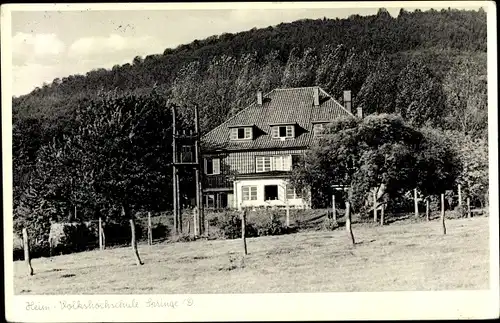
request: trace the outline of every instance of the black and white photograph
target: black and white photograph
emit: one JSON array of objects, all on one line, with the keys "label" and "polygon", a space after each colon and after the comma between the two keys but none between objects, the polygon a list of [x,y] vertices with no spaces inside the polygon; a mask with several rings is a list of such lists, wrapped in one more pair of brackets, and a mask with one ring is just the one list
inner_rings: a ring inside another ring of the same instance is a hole
[{"label": "black and white photograph", "polygon": [[499,316],[498,227],[498,151],[496,41],[496,6],[494,2],[359,2],[43,4],[2,4],[2,145],[6,320],[15,322],[324,320],[351,319],[442,319],[495,318]]}]

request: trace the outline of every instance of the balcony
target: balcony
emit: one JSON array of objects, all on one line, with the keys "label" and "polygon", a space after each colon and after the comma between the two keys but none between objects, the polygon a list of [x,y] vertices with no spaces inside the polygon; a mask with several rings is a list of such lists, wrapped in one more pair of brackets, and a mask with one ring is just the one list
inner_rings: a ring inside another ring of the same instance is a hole
[{"label": "balcony", "polygon": [[206,175],[204,176],[203,187],[205,189],[218,189],[225,188],[232,189],[233,185],[233,183],[227,176],[221,175]]}]

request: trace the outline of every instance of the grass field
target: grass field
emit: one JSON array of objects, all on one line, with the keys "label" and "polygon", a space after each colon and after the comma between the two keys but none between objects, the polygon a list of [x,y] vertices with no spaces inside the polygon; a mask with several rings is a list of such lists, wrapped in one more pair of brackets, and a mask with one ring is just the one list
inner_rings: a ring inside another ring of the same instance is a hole
[{"label": "grass field", "polygon": [[461,289],[489,289],[489,217],[480,217],[471,219],[447,220],[448,235],[442,235],[439,221],[410,224],[394,224],[382,227],[354,225],[353,228],[357,243],[354,247],[349,244],[344,230],[308,232],[287,235],[247,239],[249,255],[242,257],[242,240],[202,241],[179,243],[164,243],[151,246],[139,245],[139,252],[145,265],[136,267],[131,248],[120,248],[101,251],[95,251],[31,260],[36,275],[30,277],[26,276],[27,269],[22,261],[14,261],[14,282],[15,294],[164,294],[187,293],[246,293],[279,292],[418,291]]}]

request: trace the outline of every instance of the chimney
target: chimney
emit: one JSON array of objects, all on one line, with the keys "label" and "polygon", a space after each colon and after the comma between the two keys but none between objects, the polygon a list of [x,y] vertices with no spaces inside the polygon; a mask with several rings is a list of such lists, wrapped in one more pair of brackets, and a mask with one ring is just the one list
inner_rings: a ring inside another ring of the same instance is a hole
[{"label": "chimney", "polygon": [[263,103],[263,98],[262,91],[260,90],[258,91],[257,92],[257,103],[258,105],[262,105]]},{"label": "chimney", "polygon": [[359,118],[363,118],[363,114],[362,107],[358,107],[357,110],[357,117]]},{"label": "chimney", "polygon": [[313,95],[314,97],[314,106],[319,106],[319,87],[314,87],[313,89],[314,93]]},{"label": "chimney", "polygon": [[351,91],[349,90],[347,90],[343,92],[343,99],[344,107],[350,112],[352,112],[352,109],[351,104],[352,106],[351,97]]}]

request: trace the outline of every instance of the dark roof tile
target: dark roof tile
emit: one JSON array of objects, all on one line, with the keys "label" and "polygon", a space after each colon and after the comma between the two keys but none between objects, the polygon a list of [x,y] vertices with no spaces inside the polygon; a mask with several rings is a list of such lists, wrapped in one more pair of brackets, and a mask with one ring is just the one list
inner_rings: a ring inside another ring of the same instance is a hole
[{"label": "dark roof tile", "polygon": [[[306,147],[310,145],[313,137],[312,130],[314,121],[331,121],[342,116],[354,116],[339,103],[328,94],[320,88],[320,106],[313,106],[314,87],[298,88],[276,89],[263,96],[263,104],[259,105],[255,102],[206,134],[201,140],[204,147],[215,147],[230,150],[267,149],[301,147]],[[230,132],[228,128],[240,125],[249,125],[254,124],[261,131],[257,131],[258,136],[254,140],[242,141],[229,141]],[[302,129],[295,138],[283,140],[271,138],[271,124],[296,124]]]}]

